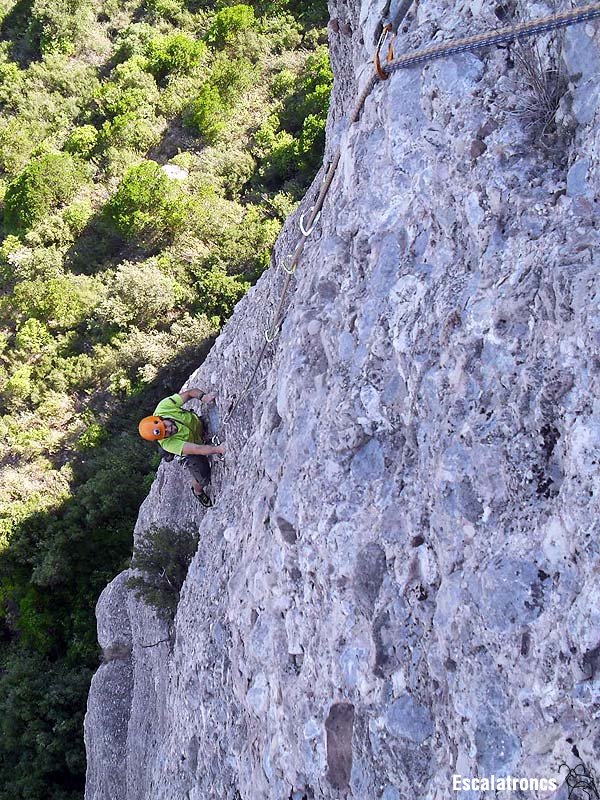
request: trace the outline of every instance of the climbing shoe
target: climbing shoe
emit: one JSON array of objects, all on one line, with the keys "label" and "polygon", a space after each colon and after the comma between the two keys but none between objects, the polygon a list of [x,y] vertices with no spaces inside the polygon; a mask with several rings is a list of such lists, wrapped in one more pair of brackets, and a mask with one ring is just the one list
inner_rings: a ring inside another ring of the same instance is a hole
[{"label": "climbing shoe", "polygon": [[193,495],[200,503],[203,507],[208,508],[212,507],[213,505],[212,501],[208,495],[203,491],[200,493],[196,493],[192,485],[191,490]]}]

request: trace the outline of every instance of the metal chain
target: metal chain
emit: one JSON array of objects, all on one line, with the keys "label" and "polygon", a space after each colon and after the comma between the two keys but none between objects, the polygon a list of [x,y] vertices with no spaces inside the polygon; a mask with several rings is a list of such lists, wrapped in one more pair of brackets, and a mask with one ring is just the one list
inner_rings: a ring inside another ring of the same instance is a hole
[{"label": "metal chain", "polygon": [[[379,51],[386,36],[381,36],[375,56],[376,71],[364,87],[349,118],[348,129],[358,120],[365,102],[376,84],[398,70],[458,53],[525,38],[600,17],[600,2],[529,21],[493,32],[488,32],[444,43],[418,51],[414,51],[392,59],[381,65],[379,61]],[[277,336],[283,317],[283,309],[290,283],[307,240],[320,217],[322,205],[333,180],[341,155],[341,145],[332,160],[326,173],[317,199],[314,204],[300,219],[301,237],[292,256],[281,265],[286,275],[280,298],[269,328],[265,331],[263,344],[252,372],[244,388],[222,421],[222,428],[227,424],[250,389],[257,373],[267,348]],[[405,0],[393,22],[389,27],[394,36],[399,25],[411,6],[412,0]],[[304,218],[308,214],[308,225],[304,227]],[[216,434],[215,441],[221,441]]]}]

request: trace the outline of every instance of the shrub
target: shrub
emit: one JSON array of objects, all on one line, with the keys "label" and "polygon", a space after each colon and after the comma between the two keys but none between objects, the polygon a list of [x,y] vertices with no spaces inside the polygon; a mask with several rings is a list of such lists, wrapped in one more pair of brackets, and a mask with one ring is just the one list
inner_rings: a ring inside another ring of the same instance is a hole
[{"label": "shrub", "polygon": [[256,168],[256,163],[248,151],[232,150],[229,149],[222,154],[222,159],[218,167],[218,174],[222,180],[225,195],[230,198],[234,198],[239,197],[243,188],[250,180]]},{"label": "shrub", "polygon": [[275,76],[271,89],[272,93],[275,98],[282,99],[289,95],[293,92],[296,83],[297,77],[293,72],[287,69],[284,69]]},{"label": "shrub", "polygon": [[85,158],[89,158],[95,149],[98,139],[98,130],[92,125],[84,125],[73,129],[69,135],[65,143],[65,149],[68,153]]},{"label": "shrub", "polygon": [[170,74],[184,75],[189,74],[200,65],[206,53],[206,47],[203,42],[197,41],[184,34],[174,34],[167,36],[157,37],[149,42],[146,49],[146,54],[148,61],[148,68],[157,81],[162,81]]},{"label": "shrub", "polygon": [[138,391],[144,388],[144,384],[151,382],[155,379],[159,370],[165,368],[173,358],[174,350],[174,341],[167,331],[146,331],[131,327],[119,347],[118,360],[128,379],[131,379],[131,390]]},{"label": "shrub", "polygon": [[304,119],[311,114],[326,119],[333,80],[333,76],[330,65],[328,49],[321,46],[318,50],[308,56],[302,70],[296,79],[292,92],[285,98],[284,109],[280,115],[282,125],[293,134],[301,129]]},{"label": "shrub", "polygon": [[78,449],[85,450],[93,449],[104,442],[109,438],[109,433],[105,427],[97,423],[91,422],[87,427],[84,433],[78,438],[77,443]]},{"label": "shrub", "polygon": [[72,199],[85,179],[86,171],[83,165],[67,153],[50,153],[30,163],[15,180],[10,183],[6,191],[4,220],[6,231],[14,233],[21,233],[31,228],[50,211]]},{"label": "shrub", "polygon": [[133,23],[120,33],[117,40],[115,50],[115,58],[117,62],[123,62],[135,56],[145,56],[148,45],[155,38],[156,34],[154,27],[146,23]]},{"label": "shrub", "polygon": [[48,214],[31,230],[26,233],[23,240],[30,246],[40,249],[48,249],[51,247],[60,248],[72,242],[73,238],[71,231],[61,213],[57,212],[53,212]]},{"label": "shrub", "polygon": [[199,538],[197,531],[181,529],[174,530],[164,527],[153,527],[145,533],[144,537],[136,546],[131,563],[133,569],[140,571],[142,575],[130,577],[127,586],[136,591],[136,597],[155,609],[159,617],[171,622],[175,615],[181,590],[190,564],[198,546]]},{"label": "shrub", "polygon": [[215,144],[221,136],[225,128],[224,112],[225,107],[218,89],[210,84],[205,84],[196,100],[189,105],[184,114],[184,121],[187,127],[202,137],[209,144]]},{"label": "shrub", "polygon": [[279,192],[271,198],[269,205],[271,209],[276,215],[278,220],[282,223],[293,213],[298,203],[290,193],[286,192]]},{"label": "shrub", "polygon": [[122,63],[117,65],[111,74],[111,80],[103,84],[96,92],[96,103],[101,114],[110,119],[120,115],[132,112],[147,114],[153,114],[160,98],[160,93],[154,77],[145,70],[146,61],[138,57],[134,57]]},{"label": "shrub", "polygon": [[53,348],[55,340],[48,328],[44,323],[34,318],[30,318],[19,328],[15,336],[15,342],[16,346],[22,353],[32,355],[38,355]]},{"label": "shrub", "polygon": [[210,83],[217,88],[223,101],[227,103],[233,103],[243,91],[247,89],[254,83],[256,78],[257,68],[245,57],[235,59],[224,53],[218,53],[215,58],[211,70]]},{"label": "shrub", "polygon": [[557,114],[562,98],[567,90],[568,79],[560,58],[561,41],[551,38],[544,52],[539,44],[527,43],[518,43],[514,49],[514,58],[517,68],[518,77],[512,89],[517,98],[516,107],[513,113],[520,119],[525,130],[529,133],[531,141],[546,148],[561,144],[560,133],[567,133],[566,129],[561,132],[557,125]]},{"label": "shrub", "polygon": [[104,150],[112,147],[118,150],[129,150],[136,153],[145,153],[160,141],[160,125],[157,119],[152,120],[140,116],[134,112],[128,112],[117,116],[111,121],[104,122],[100,134],[100,144]]},{"label": "shrub", "polygon": [[325,134],[326,120],[311,114],[305,118],[297,147],[298,169],[308,171],[316,171],[320,165],[325,142]]},{"label": "shrub", "polygon": [[73,203],[66,208],[63,213],[63,217],[70,230],[72,235],[76,236],[81,234],[93,216],[94,212],[92,207],[89,201],[82,201]]},{"label": "shrub", "polygon": [[[297,77],[287,70],[281,71],[274,81],[273,94],[282,100],[279,114],[271,114],[254,136],[254,154],[260,161],[258,173],[269,187],[275,188],[292,179],[298,183],[297,192],[309,182],[320,165],[324,147],[326,123],[332,79],[327,48],[320,48],[314,54],[309,55],[301,72]],[[292,185],[288,184],[287,189],[291,191]]]},{"label": "shrub", "polygon": [[231,106],[242,92],[252,84],[256,71],[249,60],[245,58],[234,60],[219,53],[214,62],[210,78],[202,87],[197,98],[188,105],[184,113],[184,124],[195,133],[203,137],[209,145],[218,142],[226,128],[228,119],[231,114]]},{"label": "shrub", "polygon": [[35,46],[40,48],[41,53],[71,53],[82,38],[87,28],[93,20],[91,3],[87,0],[34,0],[31,10],[31,14],[28,29],[29,36]]},{"label": "shrub", "polygon": [[210,317],[217,316],[222,324],[231,315],[236,304],[250,287],[250,283],[237,276],[228,276],[224,269],[202,270],[198,284],[198,298],[200,310]]},{"label": "shrub", "polygon": [[182,227],[186,219],[187,205],[187,198],[177,181],[169,179],[157,163],[152,161],[146,161],[128,170],[119,187],[105,208],[105,218],[114,231],[128,241],[141,236],[161,237],[173,234]]},{"label": "shrub", "polygon": [[0,166],[4,172],[13,175],[21,170],[27,163],[37,143],[42,140],[45,134],[45,129],[39,121],[33,121],[29,127],[25,128],[21,119],[13,117],[13,118],[0,120]]},{"label": "shrub", "polygon": [[252,7],[244,4],[239,4],[233,6],[224,8],[214,16],[205,35],[205,39],[207,43],[214,47],[219,48],[235,43],[240,33],[254,27],[256,22],[254,10]]},{"label": "shrub", "polygon": [[279,121],[275,115],[271,115],[255,134],[255,140],[256,152],[262,161],[259,172],[262,178],[270,185],[279,184],[292,176],[297,169],[298,156],[297,143],[292,134],[283,130],[278,131]]},{"label": "shrub", "polygon": [[235,243],[231,249],[232,256],[227,268],[231,271],[242,272],[250,281],[255,281],[268,265],[272,250],[281,227],[281,221],[267,216],[260,207],[253,205],[248,205],[241,223],[235,229]]},{"label": "shrub", "polygon": [[85,276],[64,275],[45,279],[26,280],[17,284],[13,292],[12,301],[15,309],[25,318],[34,318],[54,329],[66,329],[74,327],[87,317],[97,302],[96,280]]},{"label": "shrub", "polygon": [[196,349],[217,332],[214,320],[209,319],[207,315],[203,313],[193,316],[186,313],[179,319],[174,322],[170,329],[170,333],[173,341],[173,347],[180,351],[184,348]]},{"label": "shrub", "polygon": [[151,260],[141,264],[126,262],[120,266],[110,284],[110,292],[98,309],[98,313],[104,320],[106,324],[115,324],[121,327],[136,326],[143,328],[153,326],[175,306],[175,282],[162,272]]},{"label": "shrub", "polygon": [[277,53],[286,50],[293,50],[297,48],[302,40],[302,36],[301,27],[291,14],[278,14],[265,16],[261,19],[260,30],[268,37],[269,51]]},{"label": "shrub", "polygon": [[31,379],[32,369],[30,365],[23,364],[15,368],[2,389],[2,396],[11,409],[17,408],[29,398],[33,389],[33,385]]},{"label": "shrub", "polygon": [[3,246],[0,250],[0,275],[9,282],[16,280],[30,280],[36,278],[49,278],[63,275],[63,255],[57,247],[33,247],[25,246],[21,240],[13,236],[8,236],[5,240]]},{"label": "shrub", "polygon": [[161,19],[165,19],[176,23],[180,18],[184,9],[184,5],[182,0],[145,0],[144,5],[146,10],[152,18]]},{"label": "shrub", "polygon": [[17,102],[23,87],[23,75],[24,73],[14,61],[0,63],[0,102],[4,105],[10,105]]},{"label": "shrub", "polygon": [[96,365],[92,357],[86,354],[79,355],[66,358],[59,357],[55,361],[55,365],[50,374],[48,380],[56,392],[63,392],[68,390],[90,388],[97,384],[97,374]]},{"label": "shrub", "polygon": [[286,4],[288,8],[294,15],[306,28],[313,28],[319,26],[325,26],[329,19],[327,0],[289,0]]}]

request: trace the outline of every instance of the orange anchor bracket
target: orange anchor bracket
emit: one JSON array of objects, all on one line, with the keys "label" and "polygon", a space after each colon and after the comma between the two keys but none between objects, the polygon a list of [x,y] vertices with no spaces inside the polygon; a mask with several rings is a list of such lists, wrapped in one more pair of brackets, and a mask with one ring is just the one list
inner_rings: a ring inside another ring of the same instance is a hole
[{"label": "orange anchor bracket", "polygon": [[373,61],[377,75],[382,80],[386,80],[390,77],[388,72],[387,74],[382,65],[381,58],[381,50],[388,36],[390,37],[387,47],[386,62],[390,62],[394,60],[394,45],[396,37],[391,24],[386,25],[383,29],[374,53]]}]

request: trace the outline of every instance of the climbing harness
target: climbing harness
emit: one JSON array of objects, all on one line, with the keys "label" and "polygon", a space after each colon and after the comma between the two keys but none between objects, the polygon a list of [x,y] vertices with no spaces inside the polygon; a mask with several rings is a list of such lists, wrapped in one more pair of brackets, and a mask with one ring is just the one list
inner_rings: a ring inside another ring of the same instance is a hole
[{"label": "climbing harness", "polygon": [[[393,19],[385,21],[373,57],[375,73],[369,80],[361,93],[349,118],[347,132],[358,119],[365,102],[377,83],[388,79],[393,72],[447,56],[522,39],[600,17],[600,2],[590,4],[494,31],[453,40],[395,57],[394,48],[399,26],[411,7],[413,0],[403,0]],[[250,389],[257,373],[267,348],[277,338],[283,318],[283,309],[292,276],[296,269],[305,244],[320,219],[322,206],[337,169],[341,156],[341,145],[327,168],[316,202],[300,217],[299,224],[301,235],[293,254],[286,256],[280,265],[285,274],[281,295],[270,325],[264,333],[264,341],[257,358],[252,372],[241,393],[231,405],[222,422],[221,428],[225,427]],[[388,0],[381,15],[385,17],[389,14],[391,0]],[[380,54],[386,44],[387,52],[383,62]],[[222,442],[216,434],[212,439],[217,446]],[[303,222],[308,215],[308,223]]]}]

